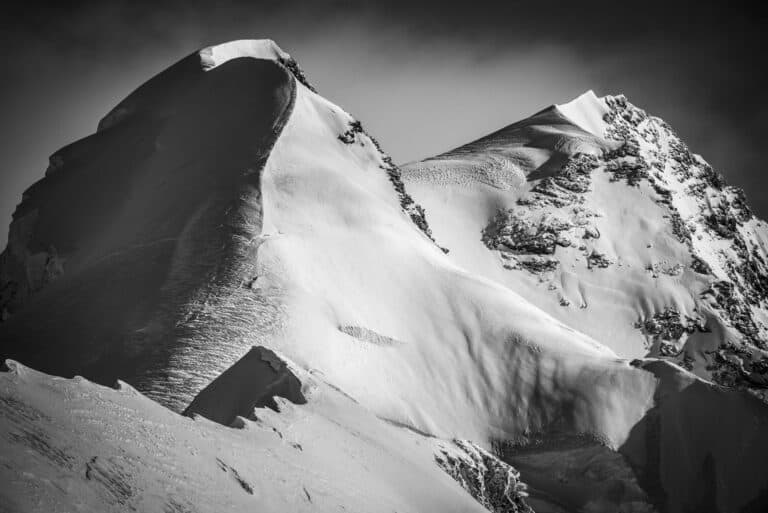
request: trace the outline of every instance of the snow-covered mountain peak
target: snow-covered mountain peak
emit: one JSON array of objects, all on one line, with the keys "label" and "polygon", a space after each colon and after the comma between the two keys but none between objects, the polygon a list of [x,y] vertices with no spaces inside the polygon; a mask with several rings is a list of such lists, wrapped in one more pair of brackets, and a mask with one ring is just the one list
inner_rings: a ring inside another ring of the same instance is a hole
[{"label": "snow-covered mountain peak", "polygon": [[597,137],[605,138],[608,126],[604,119],[610,110],[603,97],[597,97],[593,90],[589,90],[569,102],[555,106],[557,110],[576,125]]},{"label": "snow-covered mountain peak", "polygon": [[768,378],[768,281],[766,224],[753,216],[742,191],[729,185],[702,157],[693,154],[668,124],[631,104],[623,95],[598,97],[590,91],[570,102],[543,111],[460,148],[404,168],[405,180],[417,201],[425,206],[434,233],[458,264],[508,286],[570,325],[587,333],[625,357],[660,356],[672,359],[706,379],[746,388],[763,397]]},{"label": "snow-covered mountain peak", "polygon": [[6,456],[0,477],[21,511],[68,509],[75,489],[77,508],[93,511],[157,510],[242,511],[529,511],[528,500],[536,511],[686,511],[717,503],[717,511],[739,511],[763,496],[768,409],[756,396],[764,373],[766,227],[752,217],[741,195],[689,151],[667,126],[618,97],[597,98],[593,93],[545,110],[450,152],[399,169],[353,116],[312,90],[295,62],[270,40],[242,40],[196,51],[136,89],[101,121],[98,132],[55,153],[45,177],[26,191],[11,223],[8,248],[0,255],[0,355],[54,375],[81,375],[107,385],[121,378],[136,388],[111,391],[82,380],[57,380],[11,363],[0,377],[0,450]]}]

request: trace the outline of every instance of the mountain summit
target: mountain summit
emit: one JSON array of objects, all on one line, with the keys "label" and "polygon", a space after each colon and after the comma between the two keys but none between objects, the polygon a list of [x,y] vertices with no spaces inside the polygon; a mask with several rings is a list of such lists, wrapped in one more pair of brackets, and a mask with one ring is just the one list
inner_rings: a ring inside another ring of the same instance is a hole
[{"label": "mountain summit", "polygon": [[297,63],[271,40],[243,40],[205,48],[183,59],[141,86],[102,119],[96,133],[55,153],[45,177],[26,191],[11,223],[8,246],[0,258],[0,347],[8,371],[0,375],[2,454],[0,503],[20,512],[70,508],[92,511],[494,511],[759,511],[767,502],[768,407],[765,402],[766,225],[751,215],[743,196],[689,150],[666,124],[636,108],[621,96],[598,98],[591,92],[440,156],[398,168],[356,119],[315,92]]},{"label": "mountain summit", "polygon": [[752,215],[742,191],[731,186],[698,155],[693,155],[668,124],[632,105],[622,96],[597,97],[590,91],[570,102],[550,108],[470,144],[431,159],[404,167],[407,187],[426,208],[437,238],[452,250],[452,257],[460,266],[524,294],[525,298],[565,323],[595,338],[625,358],[658,357],[673,361],[705,379],[745,389],[765,400],[768,383],[768,275],[766,248],[768,231],[765,223]]}]

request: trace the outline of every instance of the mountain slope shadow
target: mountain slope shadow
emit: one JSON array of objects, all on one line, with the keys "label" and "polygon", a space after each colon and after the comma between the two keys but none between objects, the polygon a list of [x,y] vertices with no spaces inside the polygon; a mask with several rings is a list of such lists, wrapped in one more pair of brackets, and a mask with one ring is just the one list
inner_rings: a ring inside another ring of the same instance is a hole
[{"label": "mountain slope shadow", "polygon": [[[102,120],[99,132],[55,154],[56,169],[28,190],[14,217],[8,249],[2,254],[0,285],[18,292],[1,306],[12,315],[0,325],[0,357],[20,360],[44,372],[64,376],[79,374],[106,385],[123,378],[165,404],[178,409],[223,368],[176,373],[168,362],[187,346],[231,355],[220,364],[229,364],[243,351],[236,336],[220,336],[216,343],[210,333],[230,329],[234,306],[221,305],[215,319],[209,318],[218,298],[232,298],[232,290],[242,289],[242,276],[255,275],[255,256],[261,225],[260,173],[293,107],[296,83],[289,71],[276,61],[238,57],[205,72],[195,52],[138,89]],[[251,315],[266,322],[277,314],[264,301],[253,303]],[[56,273],[52,276],[50,263],[55,255]],[[183,81],[182,94],[172,86]]]},{"label": "mountain slope shadow", "polygon": [[638,364],[661,379],[655,405],[631,431],[628,438],[619,450],[633,466],[641,484],[660,511],[673,513],[753,511],[756,506],[765,510],[768,478],[761,469],[768,454],[768,440],[764,437],[768,429],[768,411],[762,402],[744,391],[722,388],[684,374],[666,361],[651,361]]}]

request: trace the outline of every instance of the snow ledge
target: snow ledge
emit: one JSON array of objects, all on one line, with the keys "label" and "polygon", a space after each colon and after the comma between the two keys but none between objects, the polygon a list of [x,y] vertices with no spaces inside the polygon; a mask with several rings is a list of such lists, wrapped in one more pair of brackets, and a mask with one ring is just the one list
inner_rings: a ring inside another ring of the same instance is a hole
[{"label": "snow ledge", "polygon": [[204,48],[199,51],[200,59],[204,70],[208,71],[217,67],[233,59],[245,57],[268,60],[272,60],[277,62],[291,60],[290,55],[284,51],[271,39],[246,39],[232,41]]}]

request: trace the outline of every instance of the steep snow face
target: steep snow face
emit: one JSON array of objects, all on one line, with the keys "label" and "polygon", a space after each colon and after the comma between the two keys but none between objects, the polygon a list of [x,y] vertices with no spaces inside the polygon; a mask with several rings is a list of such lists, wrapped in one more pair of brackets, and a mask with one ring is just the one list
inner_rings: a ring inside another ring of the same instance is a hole
[{"label": "steep snow face", "polygon": [[[56,152],[46,177],[28,189],[14,215],[8,246],[0,258],[0,308],[8,319],[0,325],[1,352],[48,372],[64,375],[82,374],[109,384],[119,377],[130,381],[151,396],[181,411],[192,396],[280,322],[278,307],[248,286],[255,274],[262,216],[260,172],[293,107],[296,81],[282,64],[257,58],[230,59],[205,72],[196,52],[143,85],[106,116],[96,134]],[[201,354],[206,354],[206,365],[199,365]]]},{"label": "steep snow face", "polygon": [[283,290],[285,319],[281,331],[270,344],[303,367],[319,369],[326,378],[387,419],[437,436],[487,440],[495,438],[508,440],[561,430],[563,409],[570,411],[566,431],[591,435],[612,445],[620,444],[630,428],[651,405],[655,385],[650,376],[619,362],[611,351],[554,320],[511,291],[458,269],[403,211],[391,185],[382,154],[363,131],[348,143],[338,137],[353,120],[342,110],[299,85],[293,112],[273,150],[262,175],[264,220],[259,259],[267,279],[258,279],[255,286]]},{"label": "steep snow face", "polygon": [[591,91],[568,103],[553,107],[480,140],[437,157],[404,166],[404,180],[415,199],[425,207],[434,233],[456,264],[510,288],[569,325],[594,337],[624,357],[660,356],[674,360],[704,378],[748,388],[759,395],[768,382],[766,317],[768,296],[765,240],[768,236],[765,223],[753,217],[740,190],[731,187],[698,156],[693,156],[668,125],[628,103],[623,97],[597,98]]}]

